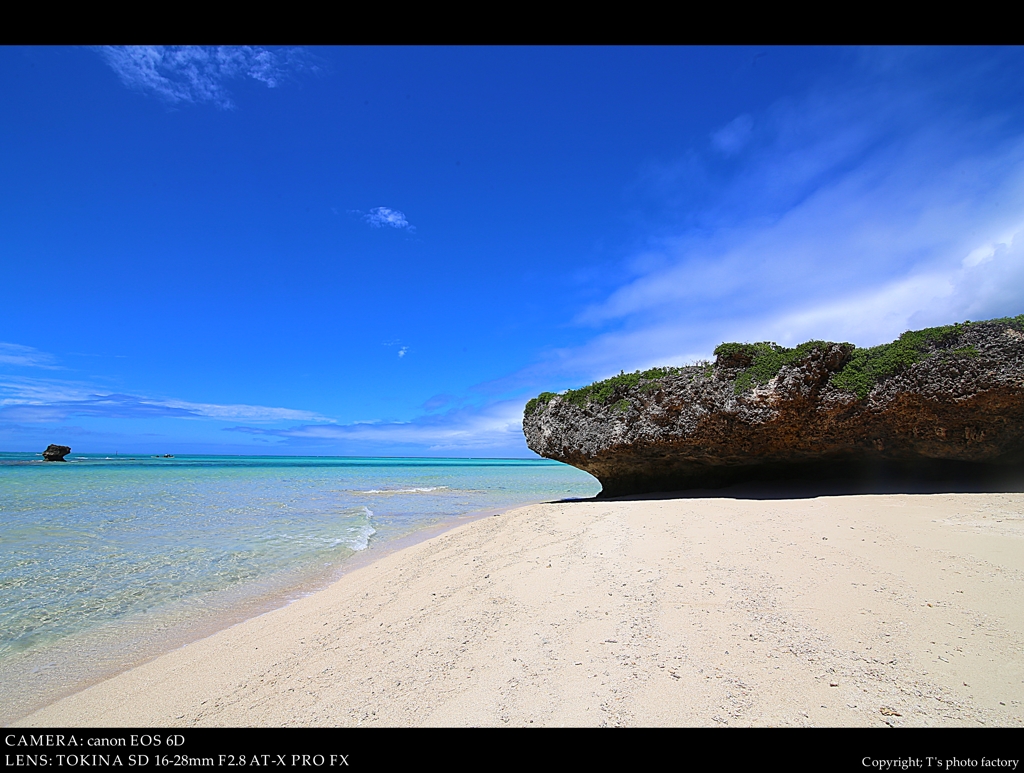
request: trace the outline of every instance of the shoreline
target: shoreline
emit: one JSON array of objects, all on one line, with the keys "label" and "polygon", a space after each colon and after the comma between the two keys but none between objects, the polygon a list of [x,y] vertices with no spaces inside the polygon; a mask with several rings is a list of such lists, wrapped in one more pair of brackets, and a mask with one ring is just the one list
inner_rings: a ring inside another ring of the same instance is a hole
[{"label": "shoreline", "polygon": [[[377,544],[371,542],[366,549],[355,552],[339,564],[319,573],[291,580],[272,590],[260,593],[246,592],[242,589],[226,590],[219,593],[238,596],[235,606],[220,610],[210,616],[181,621],[183,627],[170,626],[147,641],[142,653],[98,668],[91,675],[73,678],[73,684],[56,687],[47,686],[46,691],[51,694],[43,699],[18,701],[31,708],[20,710],[3,721],[4,726],[11,726],[36,712],[108,680],[147,664],[165,655],[272,612],[286,608],[295,602],[325,590],[348,574],[391,554],[476,520],[500,514],[519,505],[506,508],[488,508],[454,516],[413,530],[399,537]],[[32,674],[46,669],[45,661],[75,647],[80,638],[88,645],[97,632],[86,632],[67,642],[59,642],[33,656],[37,662]],[[139,622],[129,622],[129,629],[108,623],[99,630],[117,627],[122,629],[122,633],[134,632]],[[129,645],[125,644],[119,648],[123,650]]]},{"label": "shoreline", "polygon": [[1018,602],[1024,568],[1024,493],[855,495],[793,499],[713,497],[571,500],[536,504],[478,517],[350,567],[329,586],[170,652],[22,717],[10,726],[642,726],[1024,726],[1024,612]]}]

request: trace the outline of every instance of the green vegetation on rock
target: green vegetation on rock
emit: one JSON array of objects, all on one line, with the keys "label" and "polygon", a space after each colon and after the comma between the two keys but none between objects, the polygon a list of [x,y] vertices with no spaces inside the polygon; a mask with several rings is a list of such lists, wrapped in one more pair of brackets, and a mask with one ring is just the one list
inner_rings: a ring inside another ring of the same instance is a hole
[{"label": "green vegetation on rock", "polygon": [[806,357],[814,349],[826,350],[832,343],[818,340],[803,343],[793,348],[786,348],[771,342],[748,343],[722,343],[714,351],[720,365],[743,368],[737,376],[735,384],[735,394],[739,395],[752,388],[754,384],[763,385],[775,377],[784,366],[792,364]]},{"label": "green vegetation on rock", "polygon": [[556,394],[552,392],[542,392],[539,396],[528,401],[525,408],[525,415],[528,416],[532,415],[537,409],[547,404]]},{"label": "green vegetation on rock", "polygon": [[[971,345],[949,348],[971,325],[983,323],[966,322],[905,332],[896,341],[869,348],[855,347],[851,344],[840,344],[851,354],[846,364],[831,376],[830,385],[864,399],[877,384],[938,353],[947,358],[973,358],[979,356],[977,348]],[[737,396],[757,385],[765,385],[785,367],[800,362],[816,349],[825,352],[833,343],[815,339],[789,349],[771,342],[745,343],[724,343],[715,348],[716,363],[702,362],[697,365],[709,379],[717,368],[731,369],[735,376],[734,390]],[[560,396],[565,401],[582,408],[590,404],[603,406],[612,405],[615,410],[625,412],[631,405],[629,394],[635,390],[647,392],[661,388],[663,377],[685,370],[676,366],[626,373],[574,390],[568,390]],[[527,403],[524,415],[528,417],[555,397],[555,393],[545,392]],[[1024,333],[1024,315],[987,321],[1009,325]],[[690,369],[690,382],[698,376]]]},{"label": "green vegetation on rock", "polygon": [[960,355],[973,358],[979,356],[978,350],[973,346],[966,346],[951,351],[950,354],[955,355]]},{"label": "green vegetation on rock", "polygon": [[[986,322],[991,323],[1004,323],[1009,324],[1019,331],[1021,331],[1024,326],[1024,314],[1013,317],[1006,317],[993,319]],[[964,323],[964,325],[972,324],[969,321]]]},{"label": "green vegetation on rock", "polygon": [[[621,372],[616,376],[576,390],[569,390],[561,395],[562,399],[577,406],[584,407],[589,403],[608,405],[614,402],[614,408],[619,412],[628,410],[630,402],[621,395],[638,386],[642,391],[652,391],[658,389],[662,378],[681,369],[673,367],[664,367],[629,373]],[[555,393],[545,392],[528,402],[525,408],[525,416],[530,416],[556,396]]]},{"label": "green vegetation on rock", "polygon": [[963,332],[970,323],[966,322],[903,333],[896,341],[873,347],[855,349],[850,360],[841,371],[833,375],[831,382],[837,388],[854,393],[863,400],[878,383],[925,359],[937,349]]},{"label": "green vegetation on rock", "polygon": [[617,396],[638,386],[657,388],[661,378],[680,369],[667,367],[629,373],[620,372],[619,375],[576,390],[570,390],[562,395],[563,399],[571,403],[582,407],[590,403],[601,405],[607,405]]}]

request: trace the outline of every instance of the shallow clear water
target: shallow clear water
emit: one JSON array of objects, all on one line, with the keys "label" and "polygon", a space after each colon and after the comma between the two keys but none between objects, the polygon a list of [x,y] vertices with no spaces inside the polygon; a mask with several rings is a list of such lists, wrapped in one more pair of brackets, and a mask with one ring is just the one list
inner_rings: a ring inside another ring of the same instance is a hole
[{"label": "shallow clear water", "polygon": [[186,456],[174,458],[68,455],[66,463],[46,463],[37,455],[0,453],[0,686],[5,697],[2,723],[82,685],[283,602],[332,578],[355,555],[369,547],[376,549],[416,531],[472,513],[550,499],[594,496],[600,487],[596,480],[579,470],[546,460]]}]

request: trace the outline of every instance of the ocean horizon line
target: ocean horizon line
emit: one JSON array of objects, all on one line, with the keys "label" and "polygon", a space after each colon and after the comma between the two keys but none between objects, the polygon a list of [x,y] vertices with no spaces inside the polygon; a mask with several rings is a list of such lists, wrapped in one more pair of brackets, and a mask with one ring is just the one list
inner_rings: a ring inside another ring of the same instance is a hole
[{"label": "ocean horizon line", "polygon": [[[151,458],[172,458],[217,457],[285,459],[298,458],[329,459],[406,459],[506,461],[532,461],[559,464],[564,463],[538,456],[530,457],[488,456],[432,456],[420,455],[354,454],[248,454],[226,453],[175,453],[170,456],[166,453],[146,452],[79,452],[72,450],[69,455],[93,457],[129,456]],[[0,455],[20,455],[43,456],[43,451],[33,451],[21,450],[11,451],[0,451]]]}]

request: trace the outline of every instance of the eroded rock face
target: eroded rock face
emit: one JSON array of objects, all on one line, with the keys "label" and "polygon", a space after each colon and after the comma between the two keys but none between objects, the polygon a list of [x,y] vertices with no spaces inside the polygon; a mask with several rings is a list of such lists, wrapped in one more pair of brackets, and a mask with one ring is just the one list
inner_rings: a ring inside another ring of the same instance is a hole
[{"label": "eroded rock face", "polygon": [[[564,462],[593,474],[603,484],[602,496],[723,486],[749,480],[809,479],[877,474],[938,477],[954,472],[1011,474],[1024,464],[1024,316],[1011,319],[951,326],[932,337],[909,333],[886,349],[857,350],[850,344],[819,342],[807,349],[781,350],[801,355],[783,365],[761,384],[756,377],[756,345],[723,345],[715,363],[677,368],[662,376],[629,375],[560,396],[544,395],[529,406],[523,424],[528,446],[542,456]],[[866,354],[874,357],[875,370],[861,378]],[[896,346],[914,334],[917,349]],[[886,358],[894,351],[905,358],[894,367]]]},{"label": "eroded rock face", "polygon": [[65,461],[64,456],[71,452],[71,448],[67,446],[50,444],[43,453],[43,457],[44,461]]}]

